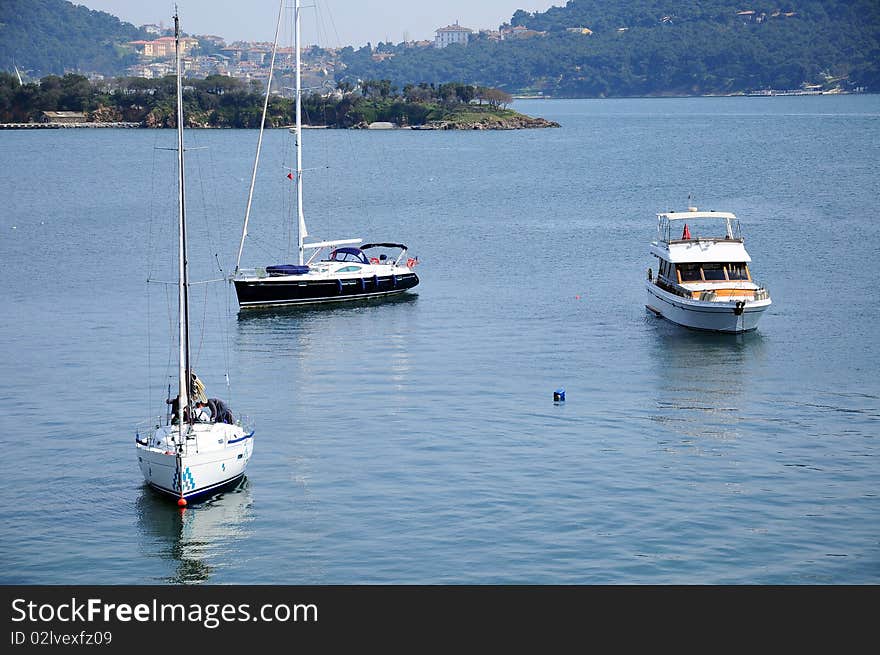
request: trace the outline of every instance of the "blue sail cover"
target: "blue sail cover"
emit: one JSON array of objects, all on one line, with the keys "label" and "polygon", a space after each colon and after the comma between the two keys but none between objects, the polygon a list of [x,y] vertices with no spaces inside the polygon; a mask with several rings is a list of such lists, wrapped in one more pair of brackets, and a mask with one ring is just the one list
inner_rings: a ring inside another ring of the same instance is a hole
[{"label": "blue sail cover", "polygon": [[266,266],[267,275],[274,276],[299,275],[304,274],[309,272],[309,266],[303,265],[304,266],[296,265],[277,265],[273,266]]}]

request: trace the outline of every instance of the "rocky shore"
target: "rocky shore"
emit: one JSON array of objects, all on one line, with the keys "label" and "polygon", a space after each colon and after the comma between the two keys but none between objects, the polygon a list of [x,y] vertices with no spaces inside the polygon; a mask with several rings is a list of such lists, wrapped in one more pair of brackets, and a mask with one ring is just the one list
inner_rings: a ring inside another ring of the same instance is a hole
[{"label": "rocky shore", "polygon": [[474,121],[437,121],[429,123],[423,126],[413,127],[413,129],[444,130],[507,130],[560,127],[559,123],[538,117],[520,116],[508,118],[503,118],[487,116]]},{"label": "rocky shore", "polygon": [[73,123],[51,122],[33,122],[31,123],[0,123],[0,130],[11,129],[70,129],[75,128],[79,129],[94,128],[138,128],[143,126],[139,123],[133,122],[83,122]]},{"label": "rocky shore", "polygon": [[484,116],[476,120],[447,120],[431,121],[423,125],[399,126],[386,123],[376,124],[378,123],[368,124],[363,122],[356,125],[351,129],[402,129],[425,130],[507,130],[560,127],[559,123],[542,118],[535,118],[523,115],[511,117]]}]

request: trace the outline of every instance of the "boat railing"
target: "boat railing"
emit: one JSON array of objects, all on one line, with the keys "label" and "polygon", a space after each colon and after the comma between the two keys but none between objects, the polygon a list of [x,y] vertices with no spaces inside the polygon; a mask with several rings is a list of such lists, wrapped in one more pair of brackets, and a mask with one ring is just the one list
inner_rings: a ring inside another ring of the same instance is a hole
[{"label": "boat railing", "polygon": [[135,426],[135,433],[136,441],[137,441],[145,446],[149,438],[155,430],[166,423],[166,416],[162,415],[157,415],[156,417],[138,422]]},{"label": "boat railing", "polygon": [[[692,241],[736,241],[743,242],[742,228],[739,220],[722,216],[714,217],[710,219],[695,217],[692,223],[682,218],[671,219],[662,214],[658,221],[658,239],[665,244]],[[722,234],[699,234],[702,227],[709,225],[718,226],[720,222],[724,224],[724,230]],[[684,238],[684,225],[688,226],[688,238]],[[673,223],[676,228],[673,233]],[[677,236],[681,230],[681,237]]]},{"label": "boat railing", "polygon": [[236,418],[235,424],[245,430],[246,433],[250,433],[254,431],[255,427],[255,420],[248,415],[241,415]]},{"label": "boat railing", "polygon": [[666,291],[685,298],[692,298],[692,293],[691,291],[658,275],[654,282],[657,286]]},{"label": "boat railing", "polygon": [[268,277],[266,267],[256,267],[254,268],[243,268],[239,269],[232,279],[251,278],[255,277],[262,278]]}]

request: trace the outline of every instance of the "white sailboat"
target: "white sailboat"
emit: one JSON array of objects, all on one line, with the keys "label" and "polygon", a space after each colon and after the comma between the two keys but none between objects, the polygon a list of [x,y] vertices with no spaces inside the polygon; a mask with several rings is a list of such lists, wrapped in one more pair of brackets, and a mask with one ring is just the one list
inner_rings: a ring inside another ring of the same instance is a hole
[{"label": "white sailboat", "polygon": [[[329,303],[400,295],[418,285],[419,279],[414,270],[419,258],[407,256],[408,246],[394,242],[380,242],[365,244],[358,238],[304,242],[308,234],[303,211],[302,110],[300,27],[301,2],[294,0],[295,59],[295,114],[296,170],[290,174],[296,182],[298,264],[277,264],[247,269],[239,267],[248,230],[250,211],[277,46],[278,28],[276,32],[260,132],[243,229],[234,273],[232,279],[241,308]],[[282,0],[278,20],[279,27],[284,4]],[[312,254],[306,258],[306,250]]]},{"label": "white sailboat", "polygon": [[189,310],[189,291],[184,168],[183,113],[178,15],[174,15],[177,74],[178,230],[177,238],[178,260],[178,389],[175,407],[184,409],[163,421],[151,422],[147,430],[135,434],[138,462],[146,482],[155,489],[176,498],[182,508],[190,500],[238,482],[243,476],[252,453],[254,433],[241,419],[233,423],[222,422],[223,417],[198,419],[191,381],[194,377],[191,364]]}]

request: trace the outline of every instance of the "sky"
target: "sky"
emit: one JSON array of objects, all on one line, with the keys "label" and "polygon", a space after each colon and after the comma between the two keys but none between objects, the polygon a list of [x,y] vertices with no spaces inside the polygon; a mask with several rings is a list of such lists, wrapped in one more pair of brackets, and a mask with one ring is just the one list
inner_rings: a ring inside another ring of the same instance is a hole
[{"label": "sky", "polygon": [[[304,44],[326,47],[362,46],[369,42],[374,46],[380,42],[398,43],[405,40],[433,40],[436,29],[456,23],[472,29],[496,29],[501,24],[508,21],[517,9],[533,12],[564,5],[566,0],[386,0],[370,2],[363,0],[302,0],[302,31]],[[183,31],[192,34],[208,34],[220,36],[229,43],[236,41],[273,41],[280,0],[176,0]],[[150,23],[169,25],[174,11],[175,0],[70,0],[75,4],[106,12],[137,26]],[[291,7],[294,0],[285,0]]]}]

